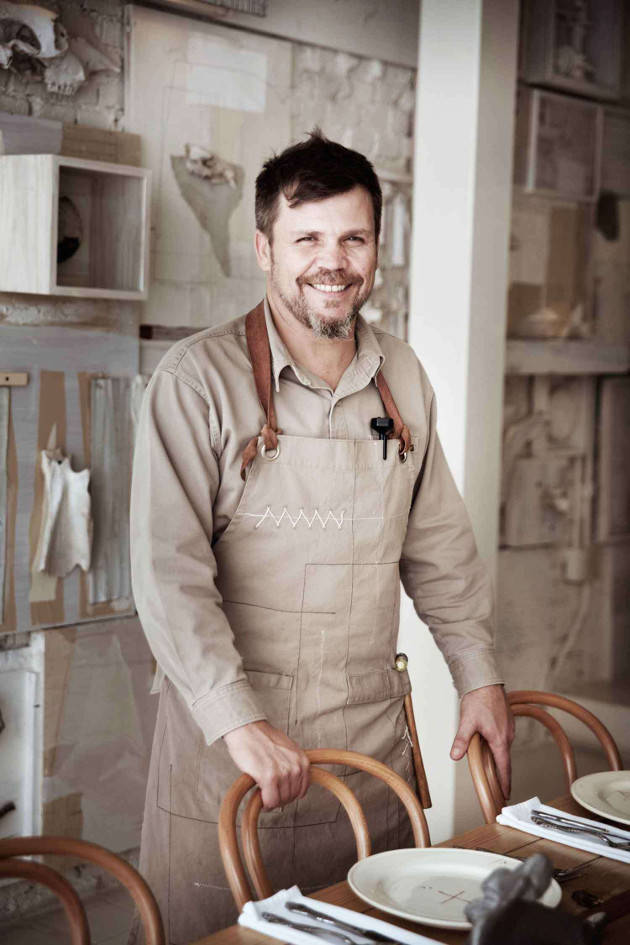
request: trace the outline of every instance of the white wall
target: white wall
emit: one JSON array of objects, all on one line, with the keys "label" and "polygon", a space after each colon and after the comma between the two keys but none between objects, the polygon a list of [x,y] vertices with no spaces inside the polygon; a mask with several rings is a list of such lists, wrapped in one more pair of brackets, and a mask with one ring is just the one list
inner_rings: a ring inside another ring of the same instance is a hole
[{"label": "white wall", "polygon": [[225,10],[192,0],[176,0],[176,4],[189,11],[197,11],[201,15],[210,16],[224,23],[242,27],[250,31],[332,48],[394,63],[416,67],[417,60],[417,37],[420,0],[268,0],[266,17],[262,17]]},{"label": "white wall", "polygon": [[[511,189],[511,168],[518,25],[518,0],[423,0],[421,11],[414,175],[414,226],[412,247],[410,340],[427,369],[437,394],[439,431],[451,469],[468,506],[480,551],[492,573],[495,568],[498,531],[499,484],[506,297]],[[458,721],[458,701],[447,671],[428,633],[420,628],[410,605],[403,608],[401,644],[410,657],[416,714],[435,807],[429,818],[434,842],[479,821],[465,760],[456,767],[447,757]]]}]

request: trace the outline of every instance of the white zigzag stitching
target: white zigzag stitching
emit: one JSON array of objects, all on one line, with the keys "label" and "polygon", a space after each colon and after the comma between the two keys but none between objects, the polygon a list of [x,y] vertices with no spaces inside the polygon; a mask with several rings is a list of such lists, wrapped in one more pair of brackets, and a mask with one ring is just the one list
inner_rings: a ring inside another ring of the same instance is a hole
[{"label": "white zigzag stitching", "polygon": [[310,519],[301,507],[298,515],[294,518],[285,506],[279,517],[273,513],[270,506],[267,506],[265,513],[261,515],[253,515],[253,513],[246,513],[260,519],[254,528],[259,528],[267,518],[271,518],[279,529],[283,519],[287,518],[294,529],[302,519],[310,530],[317,519],[321,525],[324,530],[331,519],[336,523],[338,529],[342,529],[344,518],[344,511],[340,512],[338,517],[329,509],[324,519],[316,508]]}]

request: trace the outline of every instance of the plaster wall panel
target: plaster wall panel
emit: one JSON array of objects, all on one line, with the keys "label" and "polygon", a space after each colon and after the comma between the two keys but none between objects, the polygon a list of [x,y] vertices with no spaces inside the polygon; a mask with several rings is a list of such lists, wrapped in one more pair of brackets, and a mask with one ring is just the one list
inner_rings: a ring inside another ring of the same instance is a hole
[{"label": "plaster wall panel", "polygon": [[[31,327],[3,324],[2,329],[3,355],[11,370],[28,370],[30,382],[25,388],[13,388],[11,418],[15,434],[18,471],[15,541],[13,555],[16,613],[9,622],[6,618],[2,629],[6,632],[62,622],[70,624],[100,616],[100,612],[89,607],[85,577],[76,569],[64,579],[62,591],[57,585],[49,590],[48,596],[39,588],[36,600],[31,600],[31,562],[38,534],[40,493],[38,489],[38,451],[54,440],[72,460],[75,469],[89,468],[89,376],[109,373],[115,364],[117,375],[135,377],[138,364],[138,338],[102,331],[42,325],[34,332]],[[128,599],[127,608],[132,609],[132,602]]]},{"label": "plaster wall panel", "polygon": [[[291,47],[289,43],[151,9],[131,7],[127,78],[127,129],[143,136],[143,164],[153,170],[152,205],[152,284],[142,320],[150,324],[203,326],[227,320],[249,310],[264,293],[264,278],[255,261],[252,245],[255,178],[264,159],[290,142]],[[188,144],[216,154],[234,168],[236,186],[192,177],[187,170],[178,184],[178,172]],[[236,72],[228,63],[236,62]]]},{"label": "plaster wall panel", "polygon": [[101,843],[116,851],[130,849],[139,843],[148,762],[158,699],[149,692],[154,669],[154,663],[137,618],[126,619],[98,622],[83,627],[52,629],[43,633],[46,657],[43,806],[44,822],[55,822],[56,831]]},{"label": "plaster wall panel", "polygon": [[8,388],[0,388],[0,625],[4,620],[4,591],[6,560],[8,501],[7,503],[8,481],[8,444],[10,397],[10,392]]},{"label": "plaster wall panel", "polygon": [[91,459],[92,493],[94,504],[94,538],[89,578],[89,602],[93,604],[131,598],[131,586],[129,552],[129,499],[133,435],[132,426],[131,401],[132,378],[94,378],[91,383]]}]

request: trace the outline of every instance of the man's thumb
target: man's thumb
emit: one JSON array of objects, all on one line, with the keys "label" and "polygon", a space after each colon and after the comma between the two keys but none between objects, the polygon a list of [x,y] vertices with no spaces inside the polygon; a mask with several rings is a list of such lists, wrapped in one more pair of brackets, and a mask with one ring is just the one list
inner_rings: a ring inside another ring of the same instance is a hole
[{"label": "man's thumb", "polygon": [[467,735],[463,729],[459,729],[453,742],[450,753],[451,760],[459,760],[466,754],[472,733]]}]

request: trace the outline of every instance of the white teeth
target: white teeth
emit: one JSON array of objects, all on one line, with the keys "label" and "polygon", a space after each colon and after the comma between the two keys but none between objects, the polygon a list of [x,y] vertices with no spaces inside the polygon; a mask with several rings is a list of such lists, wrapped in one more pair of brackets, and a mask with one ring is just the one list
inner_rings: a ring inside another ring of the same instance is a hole
[{"label": "white teeth", "polygon": [[312,287],[320,291],[330,292],[332,293],[344,291],[348,287],[345,285],[338,285],[316,284],[312,284]]}]

